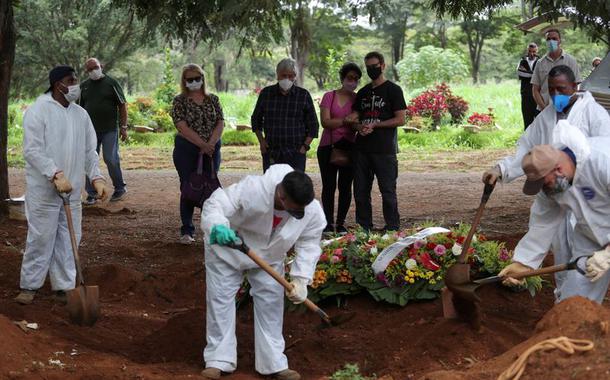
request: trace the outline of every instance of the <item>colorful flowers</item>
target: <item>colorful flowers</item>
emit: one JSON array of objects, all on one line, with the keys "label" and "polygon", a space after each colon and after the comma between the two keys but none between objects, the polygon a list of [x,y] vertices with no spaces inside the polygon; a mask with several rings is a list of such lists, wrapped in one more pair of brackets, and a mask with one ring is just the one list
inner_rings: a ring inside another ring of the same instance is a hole
[{"label": "colorful flowers", "polygon": [[447,248],[443,245],[439,244],[434,248],[434,253],[438,256],[443,256],[446,252]]},{"label": "colorful flowers", "polygon": [[467,122],[470,124],[475,125],[482,128],[492,128],[495,124],[495,116],[492,108],[488,108],[488,113],[484,114],[479,113],[475,112],[468,118]]}]

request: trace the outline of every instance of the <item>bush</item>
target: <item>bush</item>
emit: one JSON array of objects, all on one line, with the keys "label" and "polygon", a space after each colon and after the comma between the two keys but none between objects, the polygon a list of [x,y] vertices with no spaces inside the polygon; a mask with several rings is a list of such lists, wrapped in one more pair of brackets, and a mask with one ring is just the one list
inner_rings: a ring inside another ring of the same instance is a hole
[{"label": "bush", "polygon": [[250,131],[240,131],[228,129],[224,129],[222,136],[222,145],[236,145],[240,146],[247,145],[257,145],[258,141],[255,134]]},{"label": "bush", "polygon": [[366,377],[361,374],[359,368],[357,364],[346,364],[342,369],[337,371],[332,375],[331,374],[330,380],[374,380],[375,377]]},{"label": "bush", "polygon": [[442,93],[445,98],[447,105],[447,109],[451,117],[451,124],[460,124],[469,108],[468,102],[463,98],[459,96],[453,94],[449,86],[445,83],[441,83],[441,84],[437,86],[435,90],[440,93]]},{"label": "bush", "polygon": [[455,81],[464,78],[469,72],[468,67],[465,63],[464,58],[458,53],[450,49],[443,49],[431,46],[424,46],[418,51],[409,51],[405,52],[404,57],[401,61],[395,64],[402,82],[410,89],[424,88],[433,84],[450,81]]},{"label": "bush", "polygon": [[435,90],[426,90],[418,96],[412,99],[407,107],[406,113],[409,118],[413,118],[414,116],[427,117],[432,119],[434,126],[438,126],[444,113],[447,111],[447,105],[445,96],[442,93]]},{"label": "bush", "polygon": [[483,128],[490,129],[495,126],[495,116],[492,108],[488,108],[488,113],[480,113],[474,112],[467,120],[469,124],[479,126],[477,127]]},{"label": "bush", "polygon": [[165,132],[171,132],[175,129],[174,125],[173,120],[168,112],[161,108],[159,108],[152,117],[153,122],[156,124],[156,129]]}]

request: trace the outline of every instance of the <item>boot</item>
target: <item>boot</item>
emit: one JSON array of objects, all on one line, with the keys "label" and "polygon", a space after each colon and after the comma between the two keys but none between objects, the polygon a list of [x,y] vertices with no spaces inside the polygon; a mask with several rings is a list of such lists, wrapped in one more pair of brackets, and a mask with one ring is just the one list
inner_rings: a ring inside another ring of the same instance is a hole
[{"label": "boot", "polygon": [[285,369],[285,370],[273,374],[273,379],[278,380],[300,380],[301,378],[300,374],[297,372],[293,370],[289,369]]},{"label": "boot", "polygon": [[66,305],[67,303],[67,296],[66,292],[62,290],[57,290],[59,291],[55,291],[53,295],[53,300],[57,303],[61,305]]},{"label": "boot", "polygon": [[208,380],[215,380],[220,379],[221,375],[221,370],[216,368],[211,367],[207,367],[209,368],[205,368],[201,373],[201,376]]},{"label": "boot", "polygon": [[28,305],[32,303],[36,294],[36,291],[32,290],[22,289],[18,296],[13,299],[18,303],[24,305]]}]

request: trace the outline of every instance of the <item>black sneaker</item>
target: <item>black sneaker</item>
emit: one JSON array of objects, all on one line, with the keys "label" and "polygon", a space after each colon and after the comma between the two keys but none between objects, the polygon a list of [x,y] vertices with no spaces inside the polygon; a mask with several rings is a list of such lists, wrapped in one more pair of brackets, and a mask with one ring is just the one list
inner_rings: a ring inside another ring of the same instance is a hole
[{"label": "black sneaker", "polygon": [[123,190],[115,191],[111,197],[110,200],[110,202],[115,202],[120,200],[123,199],[128,190],[124,189]]},{"label": "black sneaker", "polygon": [[323,231],[323,235],[331,235],[335,233],[335,231],[332,225],[331,224],[327,224]]},{"label": "black sneaker", "polygon": [[97,201],[96,197],[94,196],[88,195],[85,201],[83,201],[83,204],[88,206],[95,205]]},{"label": "black sneaker", "polygon": [[348,230],[342,225],[337,225],[336,228],[336,233],[340,235],[344,235],[348,233]]}]

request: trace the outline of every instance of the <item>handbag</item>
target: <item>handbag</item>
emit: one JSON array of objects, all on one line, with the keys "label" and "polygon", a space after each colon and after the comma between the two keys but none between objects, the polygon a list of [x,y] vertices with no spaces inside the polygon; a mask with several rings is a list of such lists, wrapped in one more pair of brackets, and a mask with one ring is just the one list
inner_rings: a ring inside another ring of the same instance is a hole
[{"label": "handbag", "polygon": [[[330,130],[330,134],[331,152],[329,160],[330,164],[341,167],[346,167],[351,165],[350,152],[346,149],[338,147],[333,142],[333,132],[334,131]],[[333,91],[333,97],[331,101],[331,109],[334,102],[335,95],[335,91]]]},{"label": "handbag", "polygon": [[[193,204],[197,207],[201,208],[203,204],[211,195],[215,190],[221,187],[221,186],[213,166],[213,160],[209,157],[200,152],[198,158],[197,170],[191,173],[188,180],[181,185],[181,198]],[[204,163],[204,157],[209,164],[209,171],[203,172]]]}]

